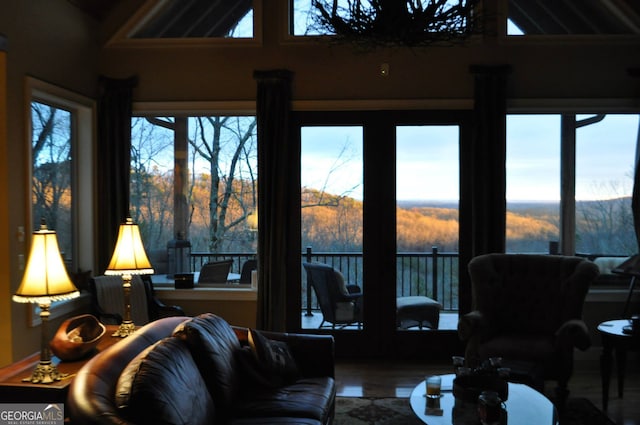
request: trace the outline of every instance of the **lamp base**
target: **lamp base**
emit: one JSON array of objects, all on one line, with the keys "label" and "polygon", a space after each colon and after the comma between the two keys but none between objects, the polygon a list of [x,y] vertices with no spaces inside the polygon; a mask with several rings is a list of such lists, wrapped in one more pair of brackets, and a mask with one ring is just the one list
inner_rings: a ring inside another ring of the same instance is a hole
[{"label": "lamp base", "polygon": [[42,384],[50,384],[55,381],[59,381],[69,376],[69,374],[59,372],[54,364],[49,360],[45,361],[41,360],[38,364],[30,377],[22,380],[24,382],[28,382]]},{"label": "lamp base", "polygon": [[135,331],[135,326],[133,322],[131,321],[123,321],[120,325],[118,329],[111,336],[124,338],[134,333]]}]

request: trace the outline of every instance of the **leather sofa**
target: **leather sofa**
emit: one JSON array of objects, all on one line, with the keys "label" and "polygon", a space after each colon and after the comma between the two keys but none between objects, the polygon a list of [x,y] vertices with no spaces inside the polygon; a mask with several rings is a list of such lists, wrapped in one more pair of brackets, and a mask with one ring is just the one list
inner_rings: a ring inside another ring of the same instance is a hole
[{"label": "leather sofa", "polygon": [[334,358],[334,341],[332,336],[269,332],[231,326],[219,316],[208,313],[193,317],[168,317],[149,323],[130,336],[96,355],[79,370],[70,387],[66,407],[71,424],[287,424],[320,425],[333,423],[335,403]]}]

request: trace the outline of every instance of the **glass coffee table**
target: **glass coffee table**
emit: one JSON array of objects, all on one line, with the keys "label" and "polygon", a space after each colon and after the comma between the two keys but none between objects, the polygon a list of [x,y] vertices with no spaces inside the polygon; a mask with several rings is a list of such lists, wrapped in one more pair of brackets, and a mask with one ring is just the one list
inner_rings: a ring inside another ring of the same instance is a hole
[{"label": "glass coffee table", "polygon": [[[425,382],[423,381],[415,387],[410,396],[410,403],[413,411],[420,420],[429,425],[477,425],[479,422],[476,411],[476,404],[455,399],[452,393],[454,374],[442,375],[440,406],[443,415],[427,415],[426,409]],[[543,394],[524,384],[508,383],[508,399],[505,403],[508,425],[557,425],[559,421],[555,407]]]}]

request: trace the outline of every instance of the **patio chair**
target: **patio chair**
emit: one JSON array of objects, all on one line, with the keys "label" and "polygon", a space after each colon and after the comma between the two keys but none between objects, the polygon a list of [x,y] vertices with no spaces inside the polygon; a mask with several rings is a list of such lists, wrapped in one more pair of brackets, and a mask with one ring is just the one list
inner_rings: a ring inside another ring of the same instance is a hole
[{"label": "patio chair", "polygon": [[493,357],[502,357],[507,367],[510,361],[532,365],[531,370],[536,370],[542,383],[546,380],[557,381],[557,407],[561,408],[568,395],[568,382],[572,374],[574,347],[584,351],[591,345],[587,327],[582,318],[583,304],[591,282],[598,276],[598,268],[590,261],[576,257],[552,255],[504,254],[488,254],[476,257],[469,262],[468,269],[471,278],[473,310],[460,318],[458,325],[459,336],[466,342],[465,359],[468,366],[474,367]]},{"label": "patio chair", "polygon": [[328,265],[320,263],[310,263],[304,262],[303,266],[306,272],[307,278],[316,295],[323,317],[319,328],[322,328],[327,321],[332,329],[337,327],[342,328],[349,325],[357,325],[359,330],[362,325],[362,293],[360,289],[357,285],[347,285],[344,280],[343,275],[332,267]]},{"label": "patio chair", "polygon": [[240,275],[239,284],[251,284],[251,276],[253,271],[257,269],[257,260],[253,259],[246,260],[243,264]]},{"label": "patio chair", "polygon": [[225,283],[228,281],[228,277],[233,261],[231,258],[226,260],[216,261],[207,263],[202,266],[198,280],[198,284],[215,283]]}]

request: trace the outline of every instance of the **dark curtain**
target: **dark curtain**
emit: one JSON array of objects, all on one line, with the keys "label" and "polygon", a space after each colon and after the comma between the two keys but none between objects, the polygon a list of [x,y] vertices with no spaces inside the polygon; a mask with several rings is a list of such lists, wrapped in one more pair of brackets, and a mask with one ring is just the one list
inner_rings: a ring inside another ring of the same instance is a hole
[{"label": "dark curtain", "polygon": [[106,268],[111,258],[116,240],[119,226],[129,214],[129,188],[132,104],[132,92],[137,83],[137,76],[124,79],[113,79],[101,76],[98,104],[97,163],[97,252],[99,269],[93,274],[100,275]]},{"label": "dark curtain", "polygon": [[288,325],[294,323],[294,317],[299,318],[301,308],[291,308],[296,306],[296,291],[290,281],[298,281],[301,273],[300,264],[299,231],[294,224],[300,220],[290,220],[291,215],[299,210],[299,199],[295,195],[299,190],[299,166],[300,158],[299,145],[292,142],[290,131],[290,112],[292,72],[285,70],[257,71],[253,75],[257,82],[257,101],[256,105],[258,150],[258,282],[259,282],[256,326],[261,329],[275,331],[286,331]]},{"label": "dark curtain", "polygon": [[470,71],[474,77],[474,103],[471,138],[463,139],[464,144],[461,148],[460,253],[460,313],[469,311],[471,304],[470,281],[466,272],[466,266],[473,257],[481,254],[505,251],[506,207],[506,90],[507,76],[510,70],[508,65],[498,66],[471,66]]},{"label": "dark curtain", "polygon": [[[634,228],[639,250],[640,253],[640,123],[639,125],[636,146],[635,159],[634,182],[632,196],[632,209]],[[640,68],[630,68],[628,71],[629,75],[637,79],[640,78]]]}]

